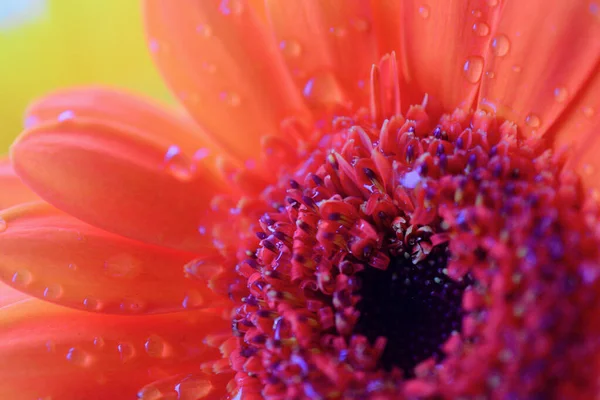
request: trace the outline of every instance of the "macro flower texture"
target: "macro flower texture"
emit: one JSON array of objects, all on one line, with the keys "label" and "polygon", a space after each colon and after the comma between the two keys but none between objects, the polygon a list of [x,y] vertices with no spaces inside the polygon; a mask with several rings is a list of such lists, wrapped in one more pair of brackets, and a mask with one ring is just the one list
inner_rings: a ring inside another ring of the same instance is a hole
[{"label": "macro flower texture", "polygon": [[600,158],[600,2],[584,0],[346,0],[342,1],[143,0],[148,47],[160,72],[183,108],[173,111],[139,95],[107,87],[76,87],[51,93],[26,109],[25,128],[0,168],[0,398],[13,400],[110,399],[174,400],[221,399],[595,399],[600,391]]}]

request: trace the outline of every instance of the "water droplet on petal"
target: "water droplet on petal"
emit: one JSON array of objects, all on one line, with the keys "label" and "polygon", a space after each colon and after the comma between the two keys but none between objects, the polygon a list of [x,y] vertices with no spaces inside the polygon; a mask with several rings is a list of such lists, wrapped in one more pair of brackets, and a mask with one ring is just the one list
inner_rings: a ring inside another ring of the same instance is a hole
[{"label": "water droplet on petal", "polygon": [[146,307],[146,303],[141,300],[137,299],[124,299],[120,305],[121,310],[128,313],[139,313],[143,311]]},{"label": "water droplet on petal", "polygon": [[499,4],[499,0],[488,0],[487,2],[489,7],[495,7]]},{"label": "water droplet on petal", "polygon": [[188,181],[193,178],[195,172],[195,168],[188,158],[188,157],[183,154],[178,145],[171,145],[165,154],[164,161],[164,166],[171,175],[177,179],[183,181]]},{"label": "water droplet on petal", "polygon": [[205,24],[201,24],[196,27],[196,32],[197,32],[202,36],[206,38],[211,37],[213,32],[212,28],[209,25]]},{"label": "water droplet on petal", "polygon": [[33,276],[30,271],[22,269],[14,273],[12,279],[12,283],[17,286],[25,287],[29,285],[30,285],[33,280]]},{"label": "water droplet on petal", "polygon": [[560,103],[564,102],[567,99],[568,95],[568,91],[563,87],[558,87],[554,89],[554,96],[556,101]]},{"label": "water droplet on petal", "polygon": [[529,127],[534,129],[539,128],[540,124],[541,126],[541,121],[539,117],[537,115],[533,114],[528,114],[526,117],[525,122]]},{"label": "water droplet on petal", "polygon": [[74,271],[76,271],[78,268],[77,264],[73,263],[70,263],[68,266],[69,270]]},{"label": "water droplet on petal", "polygon": [[593,116],[595,112],[593,108],[589,106],[585,106],[581,108],[584,115],[588,118],[594,117]]},{"label": "water droplet on petal", "polygon": [[197,291],[193,290],[187,292],[182,302],[182,306],[187,309],[191,309],[199,307],[203,305],[204,303],[204,299],[202,295]]},{"label": "water droplet on petal", "polygon": [[494,37],[491,43],[492,53],[499,57],[505,56],[508,52],[510,48],[510,42],[508,38],[504,35],[501,34]]},{"label": "water droplet on petal", "polygon": [[6,221],[2,218],[0,216],[0,233],[6,231],[8,225]]},{"label": "water droplet on petal", "polygon": [[477,83],[481,78],[483,70],[484,62],[483,58],[479,56],[470,56],[466,61],[463,66],[463,71],[466,78],[469,82],[473,83]]},{"label": "water droplet on petal", "polygon": [[512,68],[513,72],[520,73],[522,69],[521,66],[517,65],[513,65]]},{"label": "water droplet on petal", "polygon": [[135,357],[135,353],[136,353],[135,349],[132,344],[126,343],[120,343],[117,345],[117,349],[119,353],[122,362],[126,362],[130,360]]},{"label": "water droplet on petal", "polygon": [[104,304],[100,301],[96,299],[91,297],[88,297],[83,300],[83,304],[85,308],[91,311],[98,311],[102,309]]},{"label": "water droplet on petal", "polygon": [[223,14],[228,15],[240,15],[243,11],[244,7],[241,0],[221,0],[220,4],[219,9]]},{"label": "water droplet on petal", "polygon": [[43,295],[46,299],[53,300],[57,299],[61,297],[63,293],[63,288],[59,285],[52,285],[47,287],[46,287],[43,293]]},{"label": "water droplet on petal", "polygon": [[429,6],[425,5],[423,5],[419,7],[418,12],[420,16],[424,19],[426,19],[428,18],[430,14],[430,10]]},{"label": "water droplet on petal", "polygon": [[220,93],[220,100],[226,102],[229,106],[233,107],[237,107],[241,104],[241,100],[240,96],[236,93],[232,92],[226,92],[224,91]]},{"label": "water droplet on petal", "polygon": [[284,56],[290,58],[294,58],[299,57],[302,51],[302,48],[299,42],[295,40],[282,40],[280,43],[280,48]]},{"label": "water droplet on petal", "polygon": [[91,355],[84,351],[76,347],[72,347],[74,348],[70,348],[66,356],[67,360],[75,365],[82,367],[86,367],[92,364],[93,359]]},{"label": "water droplet on petal", "polygon": [[195,400],[204,398],[211,392],[213,387],[210,381],[197,378],[190,377],[183,380],[175,386],[175,390],[178,395],[177,400]]},{"label": "water droplet on petal", "polygon": [[71,110],[67,110],[62,112],[58,115],[58,121],[61,122],[69,120],[74,118],[75,116],[74,112]]},{"label": "water droplet on petal", "polygon": [[164,398],[162,392],[157,388],[153,386],[146,386],[137,393],[138,400],[163,400]]},{"label": "water droplet on petal", "polygon": [[488,79],[493,79],[495,77],[495,73],[492,71],[487,71],[485,74]]},{"label": "water droplet on petal", "polygon": [[490,29],[489,25],[484,22],[476,22],[472,27],[474,33],[479,36],[483,37],[488,35],[490,31]]},{"label": "water droplet on petal", "polygon": [[148,337],[144,345],[145,349],[147,353],[150,357],[159,358],[165,358],[169,356],[171,352],[170,347],[160,336],[156,335],[152,335]]},{"label": "water droplet on petal", "polygon": [[351,24],[354,28],[356,30],[360,32],[365,32],[369,31],[371,25],[370,25],[369,21],[366,20],[361,18],[356,18],[351,20]]},{"label": "water droplet on petal", "polygon": [[105,341],[102,337],[98,336],[93,339],[93,344],[96,348],[101,349],[105,346]]},{"label": "water droplet on petal", "polygon": [[483,15],[482,14],[481,10],[477,9],[473,9],[471,13],[472,13],[472,14],[475,18],[479,18]]},{"label": "water droplet on petal", "polygon": [[56,350],[56,344],[52,341],[50,340],[46,342],[46,351],[49,353],[54,353]]},{"label": "water droplet on petal", "polygon": [[130,254],[123,253],[112,256],[104,262],[104,269],[107,275],[117,278],[131,279],[137,277],[141,272],[141,262]]},{"label": "water droplet on petal", "polygon": [[303,95],[309,104],[314,107],[329,107],[341,104],[344,102],[344,93],[338,81],[332,72],[323,72],[309,79],[306,83],[303,90]]}]

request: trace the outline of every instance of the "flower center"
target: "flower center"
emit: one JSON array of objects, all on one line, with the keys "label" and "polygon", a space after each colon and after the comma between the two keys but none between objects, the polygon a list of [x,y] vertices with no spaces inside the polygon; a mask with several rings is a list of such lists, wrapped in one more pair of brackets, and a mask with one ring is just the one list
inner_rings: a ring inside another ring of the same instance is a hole
[{"label": "flower center", "polygon": [[425,259],[415,264],[402,255],[391,257],[390,264],[386,270],[367,268],[359,273],[361,301],[357,305],[360,316],[355,327],[355,333],[365,335],[372,343],[379,337],[386,337],[387,343],[381,357],[381,365],[388,370],[395,366],[401,368],[407,377],[414,376],[414,366],[431,356],[438,362],[445,358],[441,346],[452,333],[460,331],[463,312],[461,308],[463,289],[471,283],[471,279],[464,279],[461,283],[448,278],[446,271],[448,255],[447,246],[438,246]]}]

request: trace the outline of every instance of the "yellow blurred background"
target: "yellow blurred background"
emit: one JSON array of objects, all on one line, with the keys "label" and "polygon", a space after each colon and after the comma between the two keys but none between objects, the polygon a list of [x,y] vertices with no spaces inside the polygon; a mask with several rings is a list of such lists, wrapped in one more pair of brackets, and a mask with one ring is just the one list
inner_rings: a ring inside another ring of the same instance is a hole
[{"label": "yellow blurred background", "polygon": [[139,0],[0,0],[0,154],[6,153],[10,144],[22,128],[23,111],[31,100],[59,87],[92,83],[115,85],[128,88],[160,99],[172,101],[150,59],[145,42]]}]

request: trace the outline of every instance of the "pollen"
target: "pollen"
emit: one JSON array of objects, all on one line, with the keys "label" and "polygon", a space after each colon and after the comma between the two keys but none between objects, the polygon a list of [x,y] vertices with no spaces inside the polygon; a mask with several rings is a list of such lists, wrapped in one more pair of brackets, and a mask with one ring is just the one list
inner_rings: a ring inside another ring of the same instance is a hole
[{"label": "pollen", "polygon": [[[239,237],[238,248],[226,254],[237,264],[235,270],[213,278],[212,287],[238,302],[231,320],[236,347],[226,351],[240,391],[275,398],[429,398],[495,394],[524,398],[571,393],[564,374],[576,374],[583,383],[592,381],[593,369],[582,368],[600,348],[595,336],[600,329],[592,316],[599,304],[597,209],[585,194],[578,177],[564,167],[563,158],[533,139],[523,140],[516,125],[487,112],[458,109],[442,115],[428,110],[427,97],[401,114],[396,81],[375,89],[369,107],[331,118],[320,128],[323,139],[316,145],[297,146],[304,162],[280,171],[280,180],[251,201],[239,201],[234,221],[221,234]],[[374,67],[371,86],[381,82]],[[594,392],[591,386],[579,390]]]}]

